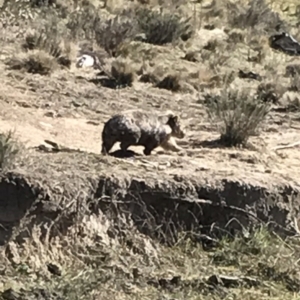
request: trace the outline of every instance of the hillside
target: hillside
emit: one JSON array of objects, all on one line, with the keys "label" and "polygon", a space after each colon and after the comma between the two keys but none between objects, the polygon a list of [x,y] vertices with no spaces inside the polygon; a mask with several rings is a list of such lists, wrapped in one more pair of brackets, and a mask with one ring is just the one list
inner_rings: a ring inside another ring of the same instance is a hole
[{"label": "hillside", "polygon": [[[163,1],[89,0],[5,1],[1,3],[0,58],[0,176],[0,241],[1,245],[0,292],[2,299],[277,299],[298,299],[300,290],[299,262],[299,154],[299,102],[300,46],[292,39],[287,47],[293,54],[271,47],[270,37],[284,31],[300,42],[299,22],[300,18],[295,1],[235,1]],[[121,155],[117,143],[109,156],[100,155],[103,124],[115,113],[135,108],[156,112],[171,110],[179,116],[187,133],[184,139],[177,142],[184,150],[177,153],[158,148],[149,156],[143,156],[143,147],[131,147],[127,155]],[[79,55],[92,53],[99,59],[98,66],[78,68],[76,64]]]}]

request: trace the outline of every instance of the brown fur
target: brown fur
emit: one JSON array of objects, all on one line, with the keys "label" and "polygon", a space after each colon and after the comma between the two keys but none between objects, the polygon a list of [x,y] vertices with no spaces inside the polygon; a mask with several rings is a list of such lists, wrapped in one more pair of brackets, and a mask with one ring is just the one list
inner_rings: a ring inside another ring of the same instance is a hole
[{"label": "brown fur", "polygon": [[171,112],[167,112],[166,114],[159,116],[155,114],[141,111],[139,110],[135,110],[112,116],[105,124],[102,133],[102,149],[101,151],[103,155],[108,154],[111,149],[116,142],[120,142],[121,150],[125,151],[132,145],[144,146],[144,155],[150,155],[152,151],[159,146],[160,146],[166,150],[177,151],[183,150],[176,144],[175,138],[184,139],[185,134],[181,127],[179,118]]}]

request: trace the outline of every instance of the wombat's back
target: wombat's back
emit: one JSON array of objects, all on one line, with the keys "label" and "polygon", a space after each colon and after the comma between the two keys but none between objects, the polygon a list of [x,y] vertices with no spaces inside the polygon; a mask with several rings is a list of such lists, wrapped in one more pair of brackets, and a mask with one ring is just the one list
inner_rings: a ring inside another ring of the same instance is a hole
[{"label": "wombat's back", "polygon": [[151,112],[146,112],[139,110],[131,110],[123,112],[122,114],[117,114],[111,117],[105,124],[102,133],[102,153],[106,155],[116,142],[121,142],[121,148],[125,150],[127,148],[131,145],[142,145],[147,147],[149,143],[158,146],[166,137],[168,133],[166,130],[166,123],[164,123],[159,115]]}]

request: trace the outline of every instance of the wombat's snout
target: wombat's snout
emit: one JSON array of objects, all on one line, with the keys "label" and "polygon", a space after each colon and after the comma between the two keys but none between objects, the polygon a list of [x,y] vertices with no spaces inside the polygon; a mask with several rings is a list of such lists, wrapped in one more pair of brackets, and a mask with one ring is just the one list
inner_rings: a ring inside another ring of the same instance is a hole
[{"label": "wombat's snout", "polygon": [[186,135],[186,131],[183,129],[181,129],[179,133],[179,134],[178,138],[183,139]]}]

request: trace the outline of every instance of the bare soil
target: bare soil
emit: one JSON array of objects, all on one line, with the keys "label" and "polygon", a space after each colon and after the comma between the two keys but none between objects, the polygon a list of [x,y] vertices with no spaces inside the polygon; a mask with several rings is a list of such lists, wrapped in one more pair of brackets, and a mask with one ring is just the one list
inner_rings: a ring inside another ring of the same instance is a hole
[{"label": "bare soil", "polygon": [[[300,292],[299,276],[296,272],[298,245],[285,244],[281,239],[299,234],[299,171],[300,167],[299,146],[275,151],[278,146],[298,142],[300,126],[299,111],[287,112],[285,104],[288,95],[298,98],[299,93],[287,92],[288,79],[283,78],[286,65],[297,62],[297,58],[291,58],[270,49],[261,41],[266,52],[265,60],[260,64],[249,63],[242,45],[233,53],[230,61],[221,66],[221,73],[229,70],[237,72],[240,66],[256,71],[265,76],[265,81],[277,82],[286,86],[286,92],[272,109],[257,136],[251,137],[246,148],[224,148],[216,142],[220,135],[215,124],[210,123],[202,97],[207,91],[215,92],[223,87],[210,88],[208,84],[211,64],[191,62],[182,59],[186,48],[172,45],[158,46],[138,44],[142,50],[128,54],[133,63],[139,63],[153,50],[153,58],[163,69],[189,74],[201,70],[198,81],[204,86],[194,89],[189,77],[182,77],[184,88],[178,92],[159,89],[136,80],[131,87],[112,89],[90,82],[97,72],[90,69],[76,69],[74,60],[70,70],[56,70],[48,76],[7,69],[5,62],[15,51],[19,51],[23,37],[22,30],[11,25],[11,30],[5,27],[0,35],[0,132],[13,130],[26,149],[10,169],[0,174],[0,241],[6,268],[0,280],[0,290],[4,291],[8,287],[24,288],[20,281],[26,277],[28,287],[33,288],[28,299],[61,299],[59,295],[69,294],[66,299],[164,299],[226,299],[232,295],[239,299],[282,299]],[[143,155],[142,148],[130,147],[136,155],[119,158],[116,144],[111,156],[101,156],[101,132],[105,121],[114,113],[133,108],[157,111],[171,110],[179,114],[187,132],[186,139],[177,142],[185,151],[178,153],[168,153],[159,148],[148,157]],[[211,256],[205,252],[225,231],[232,236],[245,230],[262,223],[267,224],[275,233],[278,253],[274,249],[266,232],[253,236],[245,249],[240,239],[233,245],[227,242]],[[213,274],[239,276],[226,281],[241,286],[247,281],[247,289],[221,285],[206,283]],[[54,261],[66,272],[61,281],[45,275],[45,264]],[[235,75],[232,86],[256,89],[259,83],[239,78]],[[265,269],[281,259],[290,266],[288,270],[275,264],[273,275],[262,275]],[[182,243],[182,234],[188,232],[197,234],[198,241]],[[57,143],[62,151],[44,151],[41,145],[48,147],[46,140]],[[241,279],[243,275],[256,278],[262,286],[251,295],[249,287],[256,284],[251,278]],[[197,35],[191,43],[191,49],[202,48],[207,41],[197,41]],[[36,291],[49,279],[52,283],[43,291]],[[200,28],[198,34],[214,40],[214,34],[204,35],[204,29]],[[104,287],[102,295],[96,283],[101,281]],[[275,9],[282,10],[283,4],[275,1]],[[252,255],[252,248],[264,250]],[[29,288],[19,294],[25,298]],[[276,291],[274,287],[276,281],[280,287]],[[94,275],[95,268],[102,272]],[[181,276],[179,284],[176,274]],[[291,22],[296,18],[289,16]],[[73,280],[77,288],[72,287]]]}]

